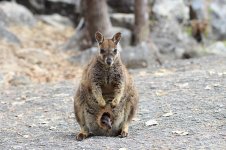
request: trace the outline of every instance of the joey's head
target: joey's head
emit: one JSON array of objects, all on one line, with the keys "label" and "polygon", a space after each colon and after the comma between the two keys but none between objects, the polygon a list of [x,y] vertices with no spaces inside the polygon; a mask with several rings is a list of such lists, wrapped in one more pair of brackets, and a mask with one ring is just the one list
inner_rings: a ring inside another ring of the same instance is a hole
[{"label": "joey's head", "polygon": [[117,48],[117,46],[121,38],[121,33],[119,32],[114,35],[111,39],[105,39],[103,35],[99,32],[96,32],[95,37],[99,45],[99,57],[103,63],[104,63],[108,66],[112,66],[117,58],[119,57],[119,52]]}]

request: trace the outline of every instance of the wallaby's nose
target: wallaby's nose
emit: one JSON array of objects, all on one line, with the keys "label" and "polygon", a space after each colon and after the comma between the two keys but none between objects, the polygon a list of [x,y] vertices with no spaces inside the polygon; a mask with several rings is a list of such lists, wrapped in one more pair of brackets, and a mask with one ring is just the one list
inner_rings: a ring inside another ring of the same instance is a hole
[{"label": "wallaby's nose", "polygon": [[112,59],[111,58],[107,58],[106,61],[107,64],[110,65],[112,64]]}]

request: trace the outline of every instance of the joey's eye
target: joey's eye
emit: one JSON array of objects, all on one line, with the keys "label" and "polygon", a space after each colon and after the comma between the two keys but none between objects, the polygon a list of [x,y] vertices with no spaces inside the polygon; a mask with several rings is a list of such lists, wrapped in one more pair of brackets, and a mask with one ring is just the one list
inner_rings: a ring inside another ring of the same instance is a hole
[{"label": "joey's eye", "polygon": [[104,49],[100,49],[100,53],[102,54],[106,52],[105,51]]},{"label": "joey's eye", "polygon": [[114,49],[114,53],[116,54],[117,53],[117,49]]}]

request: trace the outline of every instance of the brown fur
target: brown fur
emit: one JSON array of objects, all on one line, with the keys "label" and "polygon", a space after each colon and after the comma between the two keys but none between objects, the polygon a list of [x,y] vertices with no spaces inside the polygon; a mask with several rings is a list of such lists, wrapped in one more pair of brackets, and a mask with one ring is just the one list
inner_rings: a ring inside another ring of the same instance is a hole
[{"label": "brown fur", "polygon": [[198,42],[202,42],[203,40],[203,35],[206,31],[208,26],[208,22],[205,20],[201,21],[197,20],[192,20],[191,23],[192,31],[192,35],[196,40]]},{"label": "brown fur", "polygon": [[[135,114],[137,107],[138,99],[138,95],[133,83],[132,77],[128,74],[127,70],[121,61],[119,52],[114,53],[117,48],[117,44],[121,38],[121,34],[117,33],[112,39],[104,39],[101,33],[97,32],[96,34],[96,38],[99,44],[100,51],[88,64],[85,68],[82,77],[80,85],[74,98],[74,106],[76,119],[79,124],[81,128],[80,132],[77,136],[77,140],[82,140],[91,134],[95,135],[114,136],[121,135],[121,137],[126,137],[128,134],[128,126],[130,122]],[[101,123],[101,116],[105,113],[110,114],[110,118],[112,125],[111,129],[107,128],[104,124]]]}]

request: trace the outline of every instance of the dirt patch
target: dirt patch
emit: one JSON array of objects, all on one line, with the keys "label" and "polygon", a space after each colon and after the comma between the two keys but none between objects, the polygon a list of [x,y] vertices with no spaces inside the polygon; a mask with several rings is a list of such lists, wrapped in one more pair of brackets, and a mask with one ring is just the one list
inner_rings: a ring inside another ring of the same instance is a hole
[{"label": "dirt patch", "polygon": [[1,67],[0,74],[2,74],[5,85],[10,85],[11,81],[16,77],[24,76],[28,78],[30,82],[39,83],[54,82],[71,79],[75,78],[81,74],[81,67],[70,64],[66,59],[66,58],[70,56],[70,52],[62,52],[59,47],[66,42],[66,41],[74,32],[73,28],[67,27],[63,29],[55,28],[40,22],[32,28],[19,26],[10,27],[10,31],[12,32],[20,38],[22,45],[13,45],[8,43],[4,41],[0,41],[0,47],[1,51],[0,60],[0,65]]}]

